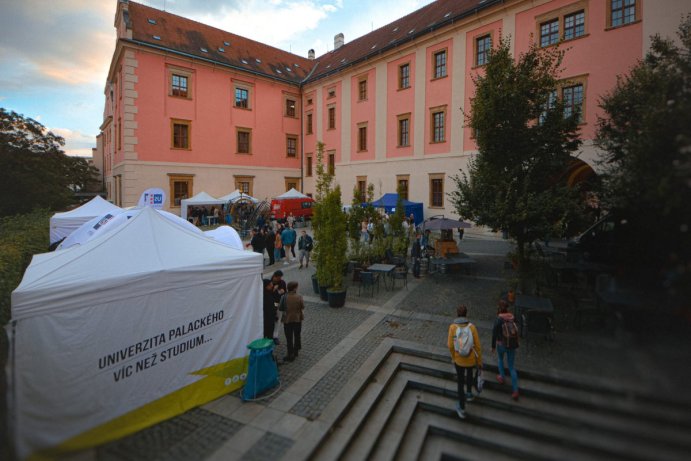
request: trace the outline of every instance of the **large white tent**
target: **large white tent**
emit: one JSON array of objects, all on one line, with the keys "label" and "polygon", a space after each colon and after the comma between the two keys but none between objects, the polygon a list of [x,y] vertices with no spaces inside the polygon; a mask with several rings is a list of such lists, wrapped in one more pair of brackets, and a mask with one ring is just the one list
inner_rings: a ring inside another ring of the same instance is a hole
[{"label": "large white tent", "polygon": [[243,386],[246,373],[248,351],[245,345],[262,335],[262,256],[253,252],[239,251],[174,224],[147,207],[140,214],[103,237],[63,251],[35,256],[18,288],[12,294],[12,319],[6,328],[10,342],[8,370],[10,423],[18,454],[22,459],[33,454],[50,456],[103,443],[178,414]]},{"label": "large white tent", "polygon": [[260,202],[259,200],[253,197],[248,194],[242,193],[238,189],[226,195],[219,198],[219,199],[224,201],[225,204],[229,202],[234,203],[240,200],[248,200],[255,204]]},{"label": "large white tent", "polygon": [[233,228],[229,226],[225,225],[221,225],[215,229],[203,232],[206,236],[214,239],[217,241],[239,250],[243,250],[244,248],[242,240],[240,236],[237,231]]},{"label": "large white tent", "polygon": [[181,200],[181,217],[186,220],[187,216],[188,207],[191,206],[218,205],[223,205],[228,202],[216,198],[203,191],[190,198]]},{"label": "large white tent", "polygon": [[57,213],[50,218],[50,243],[52,244],[61,240],[69,235],[83,224],[98,216],[102,216],[110,212],[117,211],[122,211],[122,208],[112,204],[99,196],[95,196],[92,200],[77,208],[70,211]]}]

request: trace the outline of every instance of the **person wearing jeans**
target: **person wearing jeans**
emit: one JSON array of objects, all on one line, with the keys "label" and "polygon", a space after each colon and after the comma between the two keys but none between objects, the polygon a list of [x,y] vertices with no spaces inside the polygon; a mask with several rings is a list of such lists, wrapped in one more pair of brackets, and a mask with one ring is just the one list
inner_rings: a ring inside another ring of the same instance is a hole
[{"label": "person wearing jeans", "polygon": [[512,398],[517,401],[519,396],[518,379],[518,375],[514,365],[516,349],[518,348],[517,342],[514,348],[505,343],[503,332],[503,326],[505,322],[514,322],[514,317],[512,313],[508,312],[508,303],[503,300],[499,301],[498,315],[493,327],[492,340],[492,351],[497,351],[498,373],[497,380],[500,384],[504,384],[504,376],[505,372],[504,363],[504,357],[506,357],[506,364],[508,367],[511,378],[512,392]]},{"label": "person wearing jeans", "polygon": [[[467,318],[467,307],[464,305],[459,305],[456,310],[457,317],[449,327],[447,341],[447,343],[457,375],[457,387],[459,400],[456,406],[456,411],[459,418],[465,419],[465,414],[466,402],[474,399],[472,389],[474,382],[474,372],[476,368],[482,368],[482,351],[477,329]],[[472,339],[472,349],[470,349],[468,355],[462,355],[456,349],[455,340],[459,329],[469,328]],[[466,391],[464,394],[464,385]]]}]

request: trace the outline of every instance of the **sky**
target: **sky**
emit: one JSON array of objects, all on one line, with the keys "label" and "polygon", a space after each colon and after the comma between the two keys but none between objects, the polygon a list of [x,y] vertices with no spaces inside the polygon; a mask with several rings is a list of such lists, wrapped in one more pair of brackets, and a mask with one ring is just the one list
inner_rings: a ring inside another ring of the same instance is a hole
[{"label": "sky", "polygon": [[[70,155],[90,156],[103,118],[105,80],[115,47],[114,17],[117,0],[0,0],[0,106],[36,120],[53,132],[65,138],[65,151]],[[333,49],[333,36],[340,32],[344,33],[346,43],[418,9],[433,0],[138,0],[143,4],[189,18],[306,57],[310,48],[319,56]]]}]

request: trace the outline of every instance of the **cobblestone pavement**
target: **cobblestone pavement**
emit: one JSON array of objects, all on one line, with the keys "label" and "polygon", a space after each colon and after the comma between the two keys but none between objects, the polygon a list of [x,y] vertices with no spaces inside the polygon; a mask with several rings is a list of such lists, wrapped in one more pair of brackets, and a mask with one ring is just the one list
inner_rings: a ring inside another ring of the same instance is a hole
[{"label": "cobblestone pavement", "polygon": [[[298,269],[296,263],[280,264],[265,268],[265,277],[277,269],[283,270],[285,281],[297,281],[306,302],[305,322],[303,326],[303,348],[298,359],[291,363],[282,363],[285,347],[284,341],[276,348],[282,385],[270,398],[243,404],[236,393],[87,453],[81,459],[125,460],[150,459],[196,460],[269,459],[278,460],[293,446],[300,428],[321,421],[315,421],[353,375],[385,338],[399,339],[442,348],[446,346],[446,335],[459,303],[468,304],[472,321],[478,326],[486,362],[494,363],[495,359],[489,352],[492,322],[495,316],[497,299],[513,275],[504,267],[505,255],[511,248],[509,242],[491,236],[466,234],[460,249],[478,261],[477,271],[471,275],[455,273],[428,275],[420,279],[409,278],[408,288],[381,289],[373,296],[357,296],[357,286],[349,280],[346,308],[330,309],[312,290],[311,278],[314,268]],[[663,386],[669,394],[683,389],[675,378],[679,363],[685,363],[689,353],[683,337],[666,337],[662,334],[647,334],[643,338],[624,332],[607,332],[598,327],[588,327],[582,331],[558,327],[557,340],[553,342],[537,335],[523,339],[517,355],[517,367],[565,376],[573,374],[596,380],[618,380],[650,387]],[[555,305],[558,313],[570,310],[569,295],[560,294]]]}]

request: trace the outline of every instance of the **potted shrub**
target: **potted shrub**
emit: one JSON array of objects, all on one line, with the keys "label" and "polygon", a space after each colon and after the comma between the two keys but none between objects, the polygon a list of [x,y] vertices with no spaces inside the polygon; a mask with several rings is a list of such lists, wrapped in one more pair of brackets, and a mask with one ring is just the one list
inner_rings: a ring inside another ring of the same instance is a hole
[{"label": "potted shrub", "polygon": [[329,284],[327,292],[330,307],[342,307],[345,303],[346,292],[343,282],[344,277],[343,268],[347,261],[346,257],[347,247],[347,226],[346,217],[342,210],[340,185],[328,192],[321,208],[322,218],[324,219],[322,231],[329,236],[329,245],[321,250],[326,253],[325,262],[325,276]]}]

